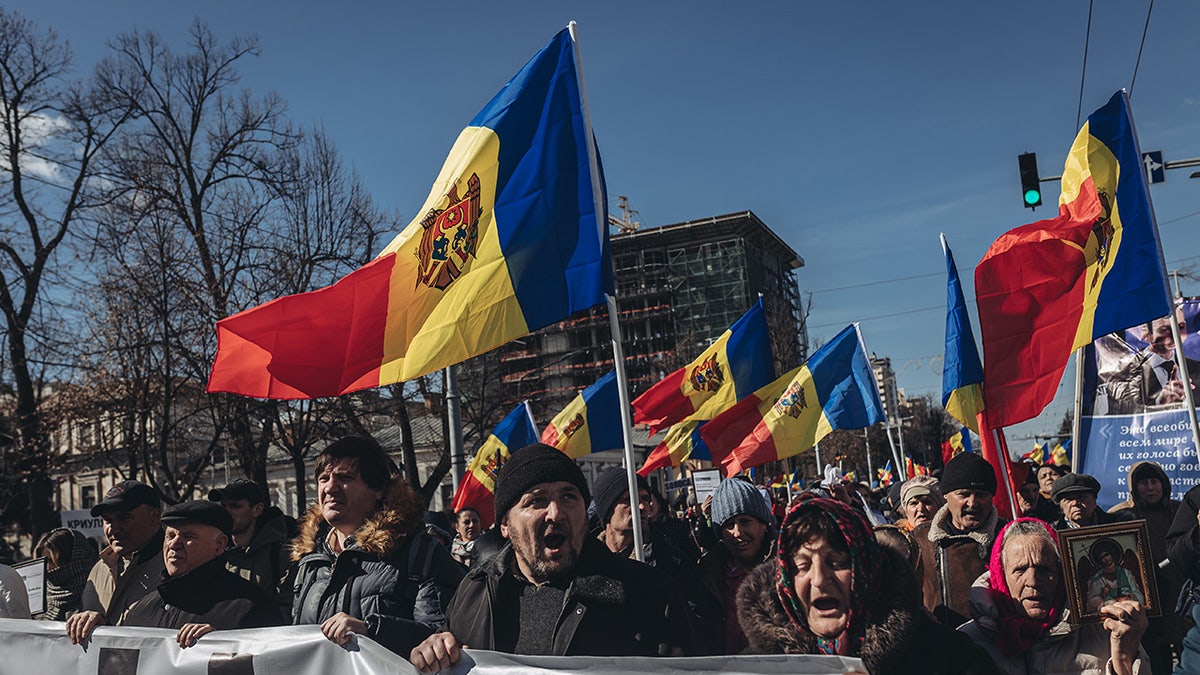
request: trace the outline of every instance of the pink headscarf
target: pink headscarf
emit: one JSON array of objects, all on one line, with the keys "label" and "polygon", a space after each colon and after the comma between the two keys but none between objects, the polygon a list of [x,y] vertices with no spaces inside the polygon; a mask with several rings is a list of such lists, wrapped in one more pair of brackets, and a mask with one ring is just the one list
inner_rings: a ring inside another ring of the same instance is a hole
[{"label": "pink headscarf", "polygon": [[1017,518],[1002,529],[993,547],[989,564],[989,588],[994,603],[999,613],[997,645],[1005,656],[1024,652],[1036,641],[1045,635],[1046,631],[1060,620],[1065,605],[1066,593],[1061,578],[1048,619],[1044,622],[1026,617],[1019,609],[1008,586],[1002,561],[1002,551],[1009,532],[1014,525],[1025,522],[1037,523],[1047,531],[1056,545],[1058,540],[1055,531],[1044,521],[1034,518]]}]

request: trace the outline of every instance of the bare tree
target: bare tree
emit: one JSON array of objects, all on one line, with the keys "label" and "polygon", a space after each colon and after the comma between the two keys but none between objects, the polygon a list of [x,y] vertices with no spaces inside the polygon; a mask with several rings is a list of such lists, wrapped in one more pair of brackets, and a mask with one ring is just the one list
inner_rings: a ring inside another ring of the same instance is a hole
[{"label": "bare tree", "polygon": [[68,80],[73,55],[51,30],[41,34],[23,17],[0,8],[0,152],[3,164],[0,179],[0,303],[16,405],[14,413],[20,471],[25,476],[32,536],[56,525],[51,502],[50,457],[40,406],[43,384],[37,377],[38,363],[50,363],[50,354],[39,353],[39,346],[47,344],[49,336],[38,330],[36,319],[44,311],[47,291],[54,285],[60,251],[84,214],[97,205],[92,187],[98,158],[130,113],[125,102],[110,98],[93,83],[76,83]]}]

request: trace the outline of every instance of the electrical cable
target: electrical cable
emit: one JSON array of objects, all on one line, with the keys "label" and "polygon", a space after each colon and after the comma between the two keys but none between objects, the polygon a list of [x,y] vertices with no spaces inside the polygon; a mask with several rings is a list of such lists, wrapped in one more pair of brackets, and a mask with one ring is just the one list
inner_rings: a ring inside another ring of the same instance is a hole
[{"label": "electrical cable", "polygon": [[1131,81],[1129,91],[1129,95],[1131,99],[1144,47],[1151,15],[1154,4],[1154,0],[1150,0],[1142,37],[1137,58],[1135,63],[1135,67]]},{"label": "electrical cable", "polygon": [[1087,61],[1090,41],[1090,28],[1092,19],[1094,0],[1089,0],[1089,10],[1087,26],[1085,37],[1085,43],[1083,61],[1083,67],[1081,73],[1081,80],[1076,122],[1072,132],[1073,134],[1077,132],[1080,127],[1080,123],[1082,111],[1082,104]]}]

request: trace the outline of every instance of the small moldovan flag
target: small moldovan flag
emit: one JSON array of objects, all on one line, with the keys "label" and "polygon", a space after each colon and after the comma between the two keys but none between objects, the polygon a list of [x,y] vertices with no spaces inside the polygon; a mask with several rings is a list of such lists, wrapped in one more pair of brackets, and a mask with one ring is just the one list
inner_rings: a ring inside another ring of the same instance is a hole
[{"label": "small moldovan flag", "polygon": [[883,407],[857,324],[849,326],[815,352],[806,363],[752,394],[702,427],[701,434],[708,446],[715,462],[720,462],[728,475],[733,475],[745,468],[795,455],[805,451],[834,429],[854,429],[866,427],[885,419]]},{"label": "small moldovan flag", "polygon": [[1054,397],[1072,351],[1100,337],[1171,313],[1162,253],[1126,92],[1117,92],[1107,104],[1089,116],[1069,152],[1062,175],[1058,217],[1012,229],[995,241],[975,270],[976,295],[984,350],[984,419],[991,430],[1028,420],[1040,414]]},{"label": "small moldovan flag", "polygon": [[328,287],[308,293],[283,297],[218,321],[218,347],[207,390],[280,400],[327,397],[411,379],[468,359],[576,312],[603,303],[612,286],[612,265],[604,212],[603,180],[585,123],[576,68],[576,47],[565,29],[530,60],[468,124],[458,137],[417,217],[371,262]]},{"label": "small moldovan flag", "polygon": [[452,509],[456,512],[465,507],[472,507],[479,513],[484,529],[490,527],[495,517],[495,478],[500,468],[511,456],[513,452],[538,441],[538,436],[527,402],[522,402],[499,423],[476,452],[472,461],[460,482],[452,501]]},{"label": "small moldovan flag", "polygon": [[1072,443],[1072,439],[1068,439],[1064,442],[1056,444],[1051,453],[1051,463],[1057,466],[1070,467],[1070,458],[1069,454]]},{"label": "small moldovan flag", "polygon": [[978,415],[984,406],[981,384],[983,380],[983,368],[980,360],[955,263],[945,235],[940,235],[946,261],[948,280],[942,403],[945,410],[962,424],[978,433]]},{"label": "small moldovan flag", "polygon": [[876,470],[877,472],[879,484],[882,487],[890,485],[894,479],[892,465],[892,461],[889,459],[885,466]]},{"label": "small moldovan flag", "polygon": [[965,426],[941,444],[943,465],[947,463],[955,456],[965,451],[969,451],[973,452],[973,448],[971,444],[970,433]]},{"label": "small moldovan flag", "polygon": [[582,391],[543,429],[541,441],[559,449],[572,458],[578,458],[591,453],[624,447],[616,371],[611,371],[596,382]]},{"label": "small moldovan flag", "polygon": [[1045,462],[1044,446],[1035,442],[1033,449],[1025,454],[1020,458],[1022,462],[1029,462],[1039,466],[1043,465]]}]

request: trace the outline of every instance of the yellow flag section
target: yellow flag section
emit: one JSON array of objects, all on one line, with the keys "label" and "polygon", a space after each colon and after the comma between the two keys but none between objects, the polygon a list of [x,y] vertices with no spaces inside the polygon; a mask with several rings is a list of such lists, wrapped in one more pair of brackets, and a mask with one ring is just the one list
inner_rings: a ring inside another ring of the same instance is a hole
[{"label": "yellow flag section", "polygon": [[714,461],[722,465],[727,476],[808,450],[832,430],[862,428],[884,420],[883,408],[857,325],[851,325],[815,352],[806,364],[790,372],[743,400],[702,427],[699,432],[710,449]]},{"label": "yellow flag section", "polygon": [[557,448],[572,458],[578,458],[591,453],[623,447],[622,421],[620,413],[620,404],[615,370],[610,372],[578,394],[543,430],[541,439],[543,443]]},{"label": "yellow flag section", "polygon": [[453,497],[451,506],[455,513],[464,508],[474,508],[479,515],[482,527],[489,528],[495,519],[494,497],[496,477],[501,466],[511,457],[512,453],[537,441],[538,437],[527,403],[522,402],[500,422],[476,452]]},{"label": "yellow flag section", "polygon": [[603,215],[597,216],[593,180],[588,150],[592,141],[585,128],[575,68],[574,44],[565,29],[534,57],[462,130],[417,217],[372,261],[328,288],[275,300],[217,322],[218,350],[207,389],[265,398],[316,398],[407,380],[462,361],[602,302],[611,286],[611,264]]}]

